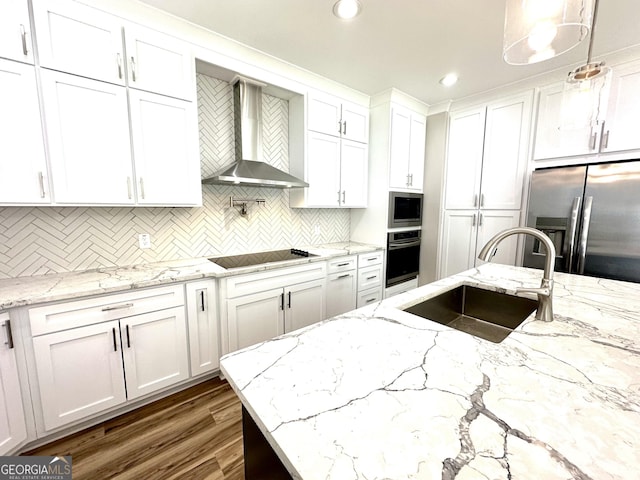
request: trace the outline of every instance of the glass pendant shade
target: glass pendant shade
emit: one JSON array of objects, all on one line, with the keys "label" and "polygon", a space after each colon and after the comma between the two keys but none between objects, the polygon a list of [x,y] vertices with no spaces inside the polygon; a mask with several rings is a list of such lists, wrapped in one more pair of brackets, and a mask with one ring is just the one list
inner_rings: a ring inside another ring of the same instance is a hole
[{"label": "glass pendant shade", "polygon": [[571,72],[565,82],[562,97],[560,130],[578,130],[596,127],[605,117],[611,83],[612,72],[610,68],[605,66],[603,62],[586,64]]},{"label": "glass pendant shade", "polygon": [[535,63],[555,57],[575,47],[588,35],[591,25],[593,0],[506,0],[503,52],[503,57],[506,63],[514,65],[523,65]]}]

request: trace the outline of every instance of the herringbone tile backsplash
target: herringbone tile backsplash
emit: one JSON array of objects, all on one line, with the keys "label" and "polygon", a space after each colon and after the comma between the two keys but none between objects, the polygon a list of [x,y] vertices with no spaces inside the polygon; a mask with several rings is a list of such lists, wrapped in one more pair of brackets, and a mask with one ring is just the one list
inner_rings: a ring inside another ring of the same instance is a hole
[{"label": "herringbone tile backsplash", "polygon": [[[203,208],[85,207],[0,207],[0,278],[6,278],[74,271],[222,254],[231,254],[343,241],[349,238],[349,211],[336,209],[289,209],[288,191],[275,189],[204,185],[203,190]],[[198,105],[202,175],[208,176],[233,160],[232,87],[227,83],[198,73]],[[263,160],[288,172],[288,101],[263,94],[264,139]],[[265,206],[251,205],[248,218],[243,218],[236,209],[229,207],[230,195],[243,198],[265,198]],[[141,232],[151,234],[152,248],[143,250],[138,247],[138,236]],[[313,234],[316,224],[321,234]]]}]

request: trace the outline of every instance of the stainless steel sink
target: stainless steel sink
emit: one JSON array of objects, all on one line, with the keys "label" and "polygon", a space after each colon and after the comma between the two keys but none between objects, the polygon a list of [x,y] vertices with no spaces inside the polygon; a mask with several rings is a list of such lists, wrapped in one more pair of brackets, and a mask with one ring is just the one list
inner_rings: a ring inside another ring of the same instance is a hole
[{"label": "stainless steel sink", "polygon": [[402,310],[495,343],[500,343],[534,311],[538,308],[538,301],[464,285]]}]

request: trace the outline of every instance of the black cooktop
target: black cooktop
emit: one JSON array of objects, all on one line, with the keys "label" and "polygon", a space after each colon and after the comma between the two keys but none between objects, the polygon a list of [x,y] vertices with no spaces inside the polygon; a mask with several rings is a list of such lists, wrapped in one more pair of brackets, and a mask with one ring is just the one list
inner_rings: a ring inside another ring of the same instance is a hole
[{"label": "black cooktop", "polygon": [[285,250],[280,250],[230,256],[211,258],[209,260],[223,268],[228,269],[244,267],[268,263],[298,259],[306,257],[313,257],[317,256],[306,251],[295,249],[287,249]]}]

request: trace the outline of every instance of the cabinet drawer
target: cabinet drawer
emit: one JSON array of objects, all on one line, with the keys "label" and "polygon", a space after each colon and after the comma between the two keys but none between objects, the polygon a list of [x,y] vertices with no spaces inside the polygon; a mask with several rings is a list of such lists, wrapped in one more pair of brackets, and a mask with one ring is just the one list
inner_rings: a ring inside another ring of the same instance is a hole
[{"label": "cabinet drawer", "polygon": [[329,274],[352,270],[356,268],[357,264],[357,256],[348,256],[346,257],[342,257],[330,260],[327,262],[328,266],[328,272]]},{"label": "cabinet drawer", "polygon": [[184,305],[184,286],[180,284],[171,286],[140,290],[88,299],[37,307],[29,309],[29,315],[32,335],[35,336],[127,317],[143,313]]},{"label": "cabinet drawer", "polygon": [[325,261],[319,261],[299,266],[269,270],[258,273],[228,277],[223,285],[226,285],[226,298],[234,298],[238,296],[242,296],[277,288],[282,288],[289,285],[326,278],[327,267]]},{"label": "cabinet drawer", "polygon": [[358,269],[358,291],[368,290],[369,289],[380,286],[382,283],[382,265],[374,265],[374,266]]},{"label": "cabinet drawer", "polygon": [[370,266],[375,265],[382,264],[383,260],[384,252],[385,251],[381,250],[379,251],[364,253],[358,255],[358,267],[361,268]]},{"label": "cabinet drawer", "polygon": [[372,289],[366,290],[358,293],[357,298],[357,308],[360,308],[381,300],[382,300],[382,289],[379,287],[377,287]]}]

